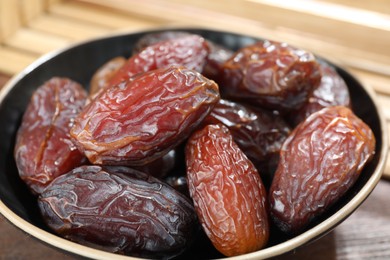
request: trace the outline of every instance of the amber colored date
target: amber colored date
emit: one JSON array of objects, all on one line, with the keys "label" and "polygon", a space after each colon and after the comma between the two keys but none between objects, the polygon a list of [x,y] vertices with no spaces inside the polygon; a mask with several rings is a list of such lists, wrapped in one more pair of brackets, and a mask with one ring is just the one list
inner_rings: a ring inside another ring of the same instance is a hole
[{"label": "amber colored date", "polygon": [[186,139],[212,109],[219,99],[218,85],[214,82],[207,79],[198,72],[181,67],[171,67],[151,71],[141,75],[132,81],[109,88],[103,92],[84,108],[75,120],[75,124],[71,130],[71,135],[79,149],[84,152],[92,164],[130,165],[134,166],[146,164],[162,156]]},{"label": "amber colored date", "polygon": [[138,40],[137,41],[133,49],[133,54],[136,54],[140,52],[144,49],[148,47],[164,41],[170,40],[182,37],[191,35],[190,33],[183,31],[177,31],[171,30],[173,31],[168,31],[153,33],[149,33],[145,35]]},{"label": "amber colored date", "polygon": [[67,172],[85,161],[85,157],[78,150],[71,140],[69,131],[73,124],[74,119],[84,105],[87,95],[86,91],[77,83],[69,79],[56,77],[50,79],[42,85],[34,92],[29,104],[24,114],[21,125],[18,131],[14,151],[14,155],[20,178],[23,180],[34,194],[39,194],[54,179],[58,176]]},{"label": "amber colored date", "polygon": [[108,82],[112,77],[126,62],[126,58],[122,57],[123,56],[119,56],[111,59],[102,65],[94,74],[91,79],[89,91],[89,95],[92,99],[103,89],[108,86]]},{"label": "amber colored date", "polygon": [[348,108],[339,106],[325,108],[314,113],[297,126],[282,146],[279,164],[272,183],[269,196],[272,218],[282,231],[295,234],[301,232],[312,220],[320,215],[343,196],[359,177],[363,168],[372,157],[375,151],[375,138],[371,129]]},{"label": "amber colored date", "polygon": [[302,121],[306,118],[311,114],[322,109],[323,108],[331,106],[343,106],[350,107],[351,103],[349,91],[347,86],[345,82],[341,76],[337,72],[334,68],[324,62],[320,62],[321,82],[314,90],[305,104],[296,112],[291,113],[290,116],[294,125],[296,125]]},{"label": "amber colored date", "polygon": [[229,60],[224,63],[223,70],[223,78],[220,84],[222,97],[229,99],[238,99],[271,109],[283,110],[297,109],[304,104],[315,86],[319,84],[321,77],[319,70],[319,66],[313,54],[303,50],[298,49],[287,44],[265,40],[245,47],[237,51]]},{"label": "amber colored date", "polygon": [[189,35],[187,36],[170,39],[152,45],[145,48],[140,52],[131,56],[123,67],[120,68],[118,72],[113,75],[109,82],[109,86],[116,85],[122,82],[126,82],[137,74],[147,72],[155,69],[164,68],[170,66],[183,66],[201,73],[206,62],[206,58],[209,52],[209,48],[205,39],[197,35]]},{"label": "amber colored date", "polygon": [[119,167],[82,166],[54,180],[40,196],[38,202],[41,211],[45,221],[51,229],[65,238],[78,243],[120,254],[152,258],[168,258],[179,254],[188,247],[198,226],[196,215],[192,204],[189,199],[168,185],[148,175],[129,168]]},{"label": "amber colored date", "polygon": [[220,99],[211,112],[204,120],[203,124],[216,124],[221,123],[228,127],[235,141],[242,150],[255,165],[259,170],[264,182],[264,178],[271,179],[276,166],[280,149],[284,141],[290,133],[291,129],[281,116],[274,114],[267,110],[261,109],[254,109],[244,104],[223,99]]},{"label": "amber colored date", "polygon": [[228,129],[222,125],[209,125],[195,132],[187,142],[186,151],[187,177],[190,195],[193,199],[196,212],[204,230],[217,250],[227,256],[233,256],[251,252],[263,248],[267,242],[269,235],[269,228],[266,195],[266,190],[255,167],[235,143]]}]

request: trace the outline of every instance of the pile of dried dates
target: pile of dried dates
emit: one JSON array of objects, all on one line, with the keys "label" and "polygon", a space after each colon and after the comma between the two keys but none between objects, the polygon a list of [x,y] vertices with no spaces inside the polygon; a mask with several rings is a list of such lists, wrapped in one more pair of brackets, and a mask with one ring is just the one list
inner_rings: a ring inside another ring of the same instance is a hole
[{"label": "pile of dried dates", "polygon": [[370,128],[353,113],[347,85],[334,68],[307,51],[279,42],[263,40],[233,52],[198,35],[185,32],[168,31],[161,33],[149,33],[138,41],[130,57],[114,57],[101,66],[91,79],[89,91],[71,79],[56,77],[50,79],[37,89],[31,99],[18,132],[14,154],[20,177],[36,197],[44,220],[53,231],[69,240],[106,251],[133,256],[153,258],[175,258],[190,248],[202,231],[213,247],[225,256],[235,256],[255,251],[268,246],[272,225],[287,234],[294,235],[303,232],[308,225],[341,198],[356,181],[365,165],[374,156],[375,138]]}]

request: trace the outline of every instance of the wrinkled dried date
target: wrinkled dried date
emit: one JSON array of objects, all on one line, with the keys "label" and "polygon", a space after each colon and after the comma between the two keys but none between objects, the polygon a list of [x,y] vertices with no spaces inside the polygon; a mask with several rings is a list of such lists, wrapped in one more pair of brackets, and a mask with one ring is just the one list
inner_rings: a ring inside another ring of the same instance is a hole
[{"label": "wrinkled dried date", "polygon": [[[207,39],[207,43],[209,47],[209,54],[207,55],[206,62],[202,71],[202,74],[206,77],[215,80],[221,76],[223,63],[227,60],[232,56],[234,52],[219,45]],[[137,54],[147,47],[151,46],[160,42],[177,38],[191,35],[190,33],[182,31],[164,31],[166,32],[152,33],[147,34],[139,39],[135,45],[133,49],[133,54]]]},{"label": "wrinkled dried date", "polygon": [[39,194],[56,177],[67,172],[85,161],[85,157],[80,153],[72,142],[69,133],[73,120],[85,103],[87,95],[86,91],[77,83],[65,78],[51,78],[35,91],[24,114],[21,125],[18,131],[14,151],[14,155],[19,174],[21,178],[28,186],[34,194]]},{"label": "wrinkled dried date", "polygon": [[350,97],[348,88],[345,82],[341,76],[337,72],[334,68],[327,64],[323,62],[320,63],[321,80],[320,84],[316,87],[314,89],[307,102],[296,112],[291,113],[290,116],[294,125],[297,125],[311,114],[322,109],[323,108],[331,106],[343,106],[350,107],[351,105]]},{"label": "wrinkled dried date", "polygon": [[109,88],[97,97],[76,117],[74,126],[71,130],[71,135],[79,149],[85,153],[91,163],[98,164],[131,165],[136,166],[148,163],[162,156],[179,144],[196,128],[219,100],[218,84],[205,78],[198,72],[181,67],[171,67],[151,71],[141,75],[132,81]]},{"label": "wrinkled dried date", "polygon": [[293,47],[286,44],[265,40],[245,47],[237,51],[229,60],[224,63],[223,70],[223,78],[220,84],[222,97],[227,98],[238,99],[265,107],[271,109],[284,110],[297,109],[304,104],[315,86],[319,84],[321,77],[318,63],[315,58],[311,53]]},{"label": "wrinkled dried date", "polygon": [[348,108],[340,106],[336,106],[323,109],[311,115],[304,121],[297,126],[282,146],[279,164],[272,183],[269,196],[272,217],[281,230],[290,233],[299,233],[316,217],[325,211],[346,193],[358,178],[364,166],[373,157],[375,146],[375,138],[371,129]]},{"label": "wrinkled dried date", "polygon": [[111,86],[127,81],[137,74],[150,71],[155,69],[164,68],[170,66],[183,66],[201,73],[206,62],[206,58],[209,52],[209,48],[205,39],[197,35],[189,35],[183,37],[175,38],[160,42],[147,47],[140,52],[130,57],[124,66],[121,67],[118,72],[113,75],[108,84]]},{"label": "wrinkled dried date", "polygon": [[260,249],[267,243],[269,235],[269,228],[266,195],[266,190],[255,167],[235,143],[228,129],[222,125],[209,125],[194,133],[187,141],[186,152],[187,177],[190,194],[194,202],[196,212],[203,228],[215,247],[224,255],[231,256],[247,253]]},{"label": "wrinkled dried date", "polygon": [[119,56],[111,59],[102,65],[94,74],[91,79],[89,92],[89,96],[93,99],[101,90],[108,86],[108,83],[112,77],[126,62],[126,58],[122,57],[123,56]]},{"label": "wrinkled dried date", "polygon": [[192,204],[188,198],[178,192],[168,185],[148,175],[129,168],[119,167],[82,166],[54,180],[40,196],[38,202],[42,214],[49,227],[62,236],[72,241],[111,252],[135,256],[158,258],[167,258],[179,254],[188,247],[198,226],[195,212]]},{"label": "wrinkled dried date", "polygon": [[288,125],[281,116],[273,114],[269,111],[262,109],[253,110],[248,106],[236,102],[220,99],[212,111],[204,120],[203,124],[216,124],[221,123],[228,127],[235,141],[238,145],[259,170],[264,182],[264,176],[269,181],[277,163],[278,155],[281,147],[291,130]]},{"label": "wrinkled dried date", "polygon": [[148,47],[164,41],[165,41],[191,35],[190,33],[183,31],[175,31],[171,30],[173,31],[167,31],[155,33],[149,33],[140,38],[136,43],[133,49],[133,54],[136,54],[140,52],[144,49]]}]

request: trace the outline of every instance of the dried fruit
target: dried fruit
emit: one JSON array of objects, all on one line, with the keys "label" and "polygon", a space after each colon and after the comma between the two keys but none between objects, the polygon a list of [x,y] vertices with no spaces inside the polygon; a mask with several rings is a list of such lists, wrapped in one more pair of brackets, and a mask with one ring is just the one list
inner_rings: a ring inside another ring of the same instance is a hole
[{"label": "dried fruit", "polygon": [[[221,76],[223,63],[227,60],[232,56],[234,52],[228,49],[209,40],[206,40],[209,48],[209,54],[207,55],[206,62],[203,69],[202,74],[206,77],[215,80]],[[136,54],[140,52],[145,48],[161,42],[178,38],[191,35],[191,33],[183,31],[175,31],[167,31],[155,33],[151,33],[147,34],[139,39],[135,45],[133,49],[133,53]]]},{"label": "dried fruit", "polygon": [[212,111],[204,120],[203,124],[216,124],[221,123],[228,127],[235,141],[242,150],[255,165],[260,172],[264,182],[264,178],[271,179],[277,163],[280,149],[284,141],[290,133],[291,129],[281,116],[274,114],[266,110],[257,108],[256,111],[247,105],[236,102],[220,99]]},{"label": "dried fruit", "polygon": [[228,129],[223,125],[209,125],[191,135],[187,143],[186,150],[187,177],[190,194],[194,202],[195,209],[203,228],[213,244],[221,253],[227,256],[239,255],[261,249],[267,243],[269,235],[269,226],[267,212],[266,190],[255,167],[235,143]]},{"label": "dried fruit", "polygon": [[288,44],[265,40],[245,47],[237,51],[223,66],[223,79],[220,84],[222,97],[238,99],[271,109],[281,110],[282,111],[300,108],[307,100],[314,87],[319,84],[321,77],[318,63],[312,53],[293,47]]},{"label": "dried fruit", "polygon": [[189,33],[184,31],[177,31],[171,30],[173,31],[167,31],[154,33],[152,32],[145,35],[138,40],[135,45],[133,49],[133,54],[136,54],[140,52],[147,47],[151,46],[158,43],[169,40],[174,39],[181,37],[193,35]]},{"label": "dried fruit", "polygon": [[94,74],[91,79],[89,92],[89,96],[93,99],[101,90],[108,86],[108,83],[111,78],[126,62],[126,58],[125,58],[121,56],[118,56],[111,59],[102,65]]},{"label": "dried fruit", "polygon": [[92,164],[99,164],[130,165],[136,166],[148,163],[162,156],[186,139],[212,109],[219,99],[219,93],[217,84],[207,79],[197,72],[181,67],[172,67],[150,71],[133,80],[110,88],[103,92],[84,108],[75,120],[75,124],[71,131],[71,135],[79,149],[85,153]]},{"label": "dried fruit", "polygon": [[297,126],[282,146],[279,164],[272,183],[269,197],[272,217],[281,230],[290,233],[297,233],[302,231],[314,218],[319,216],[343,196],[358,178],[365,164],[372,159],[375,149],[375,138],[371,129],[348,108],[339,106],[325,108],[312,114],[307,119]]},{"label": "dried fruit", "polygon": [[349,107],[351,106],[350,99],[349,91],[347,86],[345,82],[341,76],[337,72],[334,68],[327,64],[321,61],[320,66],[320,71],[322,76],[320,84],[317,86],[309,97],[308,101],[300,108],[298,112],[294,112],[289,115],[292,117],[293,124],[296,125],[302,121],[306,118],[311,114],[322,109],[323,108],[331,106],[344,106]]},{"label": "dried fruit", "polygon": [[82,166],[54,180],[40,196],[38,202],[42,214],[49,227],[62,236],[72,241],[111,252],[135,256],[154,258],[168,258],[179,254],[188,247],[198,226],[196,216],[192,204],[188,198],[178,192],[168,185],[148,175],[129,168],[119,167]]},{"label": "dried fruit", "polygon": [[72,127],[74,119],[84,105],[87,95],[86,91],[77,83],[69,79],[56,77],[50,79],[42,85],[34,92],[29,104],[24,114],[21,125],[18,131],[14,151],[14,155],[20,178],[23,180],[34,194],[39,194],[56,177],[67,172],[85,161],[85,157],[77,149],[70,139],[69,130]]},{"label": "dried fruit", "polygon": [[206,58],[209,52],[209,48],[205,39],[197,35],[190,35],[187,36],[166,40],[147,47],[140,52],[130,57],[124,66],[113,76],[109,82],[110,86],[125,82],[140,73],[147,72],[156,69],[164,68],[170,66],[183,66],[201,73],[206,62]]}]

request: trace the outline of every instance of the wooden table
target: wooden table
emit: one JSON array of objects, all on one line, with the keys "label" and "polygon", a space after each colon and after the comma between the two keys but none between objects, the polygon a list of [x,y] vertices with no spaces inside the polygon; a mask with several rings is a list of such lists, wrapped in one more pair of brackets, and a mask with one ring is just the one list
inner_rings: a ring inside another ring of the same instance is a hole
[{"label": "wooden table", "polygon": [[[390,8],[387,0],[360,1],[346,0],[292,0],[288,1],[276,0],[217,0],[209,1],[189,0],[185,1],[175,0],[75,0],[71,1],[51,0],[0,0],[0,86],[4,85],[7,80],[40,56],[50,51],[85,39],[120,31],[133,31],[163,26],[181,26],[202,27],[227,30],[288,42],[319,54],[344,67],[358,77],[363,83],[371,86],[377,94],[377,100],[390,123]],[[310,244],[276,259],[390,259],[390,204],[388,195],[390,191],[390,162],[388,162],[382,179],[371,195],[355,213],[329,234]],[[0,216],[0,259],[77,259],[40,242],[19,230]]]}]

